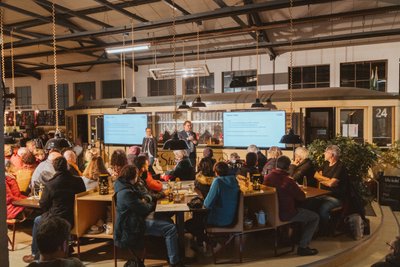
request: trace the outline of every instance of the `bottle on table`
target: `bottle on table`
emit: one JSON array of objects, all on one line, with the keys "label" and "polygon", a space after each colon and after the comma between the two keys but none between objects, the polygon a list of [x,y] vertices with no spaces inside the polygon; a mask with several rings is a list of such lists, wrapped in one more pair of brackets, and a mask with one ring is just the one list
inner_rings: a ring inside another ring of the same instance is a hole
[{"label": "bottle on table", "polygon": [[307,188],[307,176],[304,176],[303,179],[303,188]]}]

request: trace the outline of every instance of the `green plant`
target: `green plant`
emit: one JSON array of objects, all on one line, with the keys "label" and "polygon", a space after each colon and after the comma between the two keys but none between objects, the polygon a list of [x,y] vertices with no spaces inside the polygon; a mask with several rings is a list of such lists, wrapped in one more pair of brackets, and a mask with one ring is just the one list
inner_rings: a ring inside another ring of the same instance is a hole
[{"label": "green plant", "polygon": [[391,167],[396,168],[400,168],[400,140],[398,140],[392,144],[387,150],[383,150],[379,155],[378,157],[377,164],[378,171],[384,171],[386,168]]},{"label": "green plant", "polygon": [[308,146],[310,158],[318,169],[324,162],[324,151],[328,145],[336,145],[340,148],[341,152],[340,160],[342,161],[346,169],[350,180],[365,200],[367,200],[371,198],[369,191],[365,186],[364,181],[368,176],[369,169],[375,164],[378,157],[378,150],[376,146],[368,143],[359,143],[348,137],[337,136],[337,137],[331,140],[316,140]]}]

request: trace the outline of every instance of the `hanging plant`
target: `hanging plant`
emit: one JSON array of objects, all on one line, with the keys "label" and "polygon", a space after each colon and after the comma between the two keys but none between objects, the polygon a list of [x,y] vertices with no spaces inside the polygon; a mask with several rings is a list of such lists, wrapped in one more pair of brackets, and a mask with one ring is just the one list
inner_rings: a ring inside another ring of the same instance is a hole
[{"label": "hanging plant", "polygon": [[368,173],[371,167],[375,165],[378,158],[378,150],[376,146],[368,143],[359,143],[348,137],[337,136],[337,137],[331,140],[316,140],[308,146],[310,158],[318,169],[321,167],[325,161],[324,154],[326,147],[330,145],[336,145],[340,148],[341,152],[340,160],[342,161],[347,171],[348,177],[365,200],[371,199],[370,193],[363,181],[368,177]]}]

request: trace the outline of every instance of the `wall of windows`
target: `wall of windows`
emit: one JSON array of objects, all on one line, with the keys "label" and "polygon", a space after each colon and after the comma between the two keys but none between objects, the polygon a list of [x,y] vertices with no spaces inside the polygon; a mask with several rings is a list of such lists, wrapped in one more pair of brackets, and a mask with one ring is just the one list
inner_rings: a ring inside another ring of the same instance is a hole
[{"label": "wall of windows", "polygon": [[101,81],[101,95],[103,99],[120,98],[122,97],[122,93],[121,84],[122,80],[103,80],[105,81]]},{"label": "wall of windows", "polygon": [[29,86],[23,86],[21,87],[15,87],[16,99],[16,106],[26,109],[30,109],[32,104],[31,87]]},{"label": "wall of windows", "polygon": [[[307,66],[293,67],[293,89],[313,88],[330,87],[330,65],[316,65],[314,66]],[[289,76],[289,82],[290,80],[290,67],[288,68]]]},{"label": "wall of windows", "polygon": [[340,63],[340,87],[355,87],[381,91],[386,91],[387,77],[387,60],[382,60],[378,61],[367,61],[347,63]]},{"label": "wall of windows", "polygon": [[173,79],[159,80],[154,80],[153,78],[149,77],[147,79],[148,92],[148,96],[157,96],[174,95],[174,81]]},{"label": "wall of windows", "polygon": [[223,90],[224,93],[229,93],[245,91],[254,91],[256,90],[257,78],[257,70],[245,70],[241,71],[234,71],[222,72],[222,76]]},{"label": "wall of windows", "polygon": [[96,84],[93,80],[93,82],[84,82],[74,83],[74,96],[75,104],[80,102],[83,101],[92,100],[96,99]]},{"label": "wall of windows", "polygon": [[[212,73],[208,76],[199,77],[200,93],[201,94],[205,94],[214,93],[214,73]],[[197,77],[190,77],[183,79],[184,83],[184,87],[186,90],[186,94],[188,95],[193,94],[197,94]]]},{"label": "wall of windows", "polygon": [[[59,84],[57,85],[58,99],[58,109],[63,110],[61,109],[65,109],[70,106],[69,105],[69,99],[68,84]],[[48,95],[49,103],[49,109],[55,109],[55,94],[54,85],[49,85]]]}]

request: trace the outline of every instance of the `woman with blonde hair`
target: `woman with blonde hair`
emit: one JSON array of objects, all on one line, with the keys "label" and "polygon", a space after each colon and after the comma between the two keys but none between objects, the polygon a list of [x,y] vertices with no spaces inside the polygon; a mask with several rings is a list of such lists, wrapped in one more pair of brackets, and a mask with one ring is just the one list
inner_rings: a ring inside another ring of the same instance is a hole
[{"label": "woman with blonde hair", "polygon": [[103,174],[108,175],[110,175],[105,167],[103,159],[101,157],[97,156],[92,158],[88,165],[85,169],[83,173],[83,177],[82,178],[85,184],[86,190],[90,190],[96,188],[97,189],[99,176]]}]

